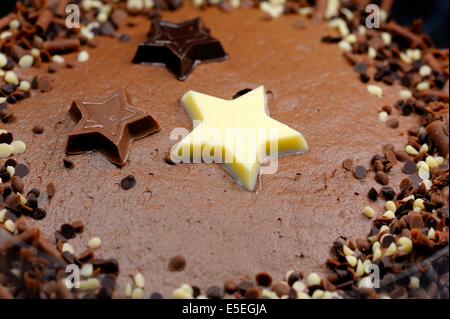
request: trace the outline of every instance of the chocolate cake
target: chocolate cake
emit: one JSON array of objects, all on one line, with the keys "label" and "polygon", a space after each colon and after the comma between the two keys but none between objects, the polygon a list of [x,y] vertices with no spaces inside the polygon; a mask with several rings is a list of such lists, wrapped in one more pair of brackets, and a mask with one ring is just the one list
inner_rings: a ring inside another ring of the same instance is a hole
[{"label": "chocolate cake", "polygon": [[[0,297],[9,298],[201,298],[448,298],[448,50],[434,48],[431,40],[421,32],[419,21],[410,27],[400,26],[388,16],[392,1],[379,1],[381,27],[365,28],[367,1],[256,1],[143,1],[19,1],[14,11],[0,19],[0,117],[2,121],[0,139],[0,195]],[[234,101],[263,85],[270,117],[302,134],[310,147],[307,152],[279,158],[276,173],[260,175],[254,191],[240,187],[219,163],[176,164],[170,153],[179,140],[170,135],[178,127],[192,132],[193,123],[179,101],[189,90],[224,100]],[[192,29],[165,38],[155,34],[156,24],[177,29],[188,21],[199,24],[203,34],[192,40]],[[66,7],[72,3],[81,7],[80,28],[68,28]],[[81,282],[79,287],[67,286],[68,264],[81,268]],[[370,265],[380,268],[380,287],[371,287]],[[153,51],[156,46],[170,48]]]}]

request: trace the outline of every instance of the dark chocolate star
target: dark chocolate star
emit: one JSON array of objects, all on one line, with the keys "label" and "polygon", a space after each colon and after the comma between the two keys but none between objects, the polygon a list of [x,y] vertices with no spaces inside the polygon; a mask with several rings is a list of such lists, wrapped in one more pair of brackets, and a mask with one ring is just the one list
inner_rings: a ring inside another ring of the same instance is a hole
[{"label": "dark chocolate star", "polygon": [[72,118],[78,123],[74,129],[69,135],[66,146],[66,154],[78,154],[89,151],[96,150],[102,153],[113,163],[119,166],[124,166],[130,152],[131,144],[134,140],[139,139],[156,132],[160,130],[159,125],[153,117],[143,111],[131,106],[131,99],[125,89],[120,89],[111,96],[106,99],[99,100],[95,99],[86,100],[77,98],[73,100],[69,113]]},{"label": "dark chocolate star", "polygon": [[148,37],[148,40],[140,45],[133,60],[133,63],[146,63],[163,65],[177,76],[179,80],[185,80],[194,67],[201,62],[218,61],[225,60],[227,56],[220,42],[216,39],[210,36],[210,32],[204,25],[200,17],[177,24],[159,20],[152,20],[152,27]]}]

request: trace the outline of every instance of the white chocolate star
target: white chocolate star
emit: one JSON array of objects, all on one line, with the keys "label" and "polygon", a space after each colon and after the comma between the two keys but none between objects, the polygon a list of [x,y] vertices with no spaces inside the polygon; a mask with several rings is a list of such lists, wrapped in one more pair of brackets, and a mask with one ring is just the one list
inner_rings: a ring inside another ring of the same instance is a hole
[{"label": "white chocolate star", "polygon": [[181,140],[171,151],[171,157],[174,162],[211,162],[222,163],[238,184],[250,191],[254,191],[261,168],[261,164],[271,158],[304,152],[308,150],[308,145],[302,134],[273,119],[269,115],[264,87],[262,86],[234,100],[225,100],[192,91],[187,92],[181,100],[182,105],[194,123],[194,130]]}]

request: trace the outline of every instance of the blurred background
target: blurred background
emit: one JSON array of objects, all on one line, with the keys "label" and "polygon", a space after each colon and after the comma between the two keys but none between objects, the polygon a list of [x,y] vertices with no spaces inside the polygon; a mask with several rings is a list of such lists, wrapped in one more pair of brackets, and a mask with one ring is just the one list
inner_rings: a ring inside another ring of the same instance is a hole
[{"label": "blurred background", "polygon": [[[401,24],[408,25],[415,19],[423,19],[424,23],[424,32],[429,35],[434,39],[436,46],[443,48],[448,48],[449,44],[449,0],[395,0],[392,12],[394,19]],[[8,13],[14,8],[16,0],[0,0],[0,17]]]}]

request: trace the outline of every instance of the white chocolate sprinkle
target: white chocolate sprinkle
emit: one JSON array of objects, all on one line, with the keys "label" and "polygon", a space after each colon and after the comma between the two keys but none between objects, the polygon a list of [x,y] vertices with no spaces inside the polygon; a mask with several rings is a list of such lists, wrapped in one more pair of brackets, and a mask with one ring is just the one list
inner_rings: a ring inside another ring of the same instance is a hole
[{"label": "white chocolate sprinkle", "polygon": [[77,61],[83,63],[88,61],[90,56],[88,52],[86,51],[81,51],[78,56],[77,59]]},{"label": "white chocolate sprinkle", "polygon": [[424,65],[422,66],[421,66],[419,70],[419,74],[423,77],[427,77],[427,76],[431,75],[432,71],[432,70],[428,65]]},{"label": "white chocolate sprinkle", "polygon": [[404,237],[399,238],[398,242],[400,246],[398,248],[401,252],[408,253],[410,253],[412,250],[413,245],[411,240],[407,237],[403,236]]},{"label": "white chocolate sprinkle", "polygon": [[372,207],[368,206],[366,206],[362,211],[362,212],[365,216],[369,218],[373,218],[375,215],[375,211]]},{"label": "white chocolate sprinkle", "polygon": [[26,92],[30,90],[31,88],[31,84],[27,81],[21,81],[18,88],[21,91]]},{"label": "white chocolate sprinkle", "polygon": [[383,96],[383,92],[382,88],[376,85],[368,85],[367,87],[367,91],[372,95],[377,97],[380,98]]},{"label": "white chocolate sprinkle", "polygon": [[351,256],[346,256],[346,259],[348,263],[349,263],[351,267],[355,267],[357,265],[357,261],[358,261],[356,257],[354,256],[349,255]]},{"label": "white chocolate sprinkle", "polygon": [[87,264],[83,264],[80,270],[80,275],[86,278],[89,277],[91,277],[93,273],[93,265],[89,263],[85,263]]},{"label": "white chocolate sprinkle", "polygon": [[421,167],[420,169],[419,167],[418,176],[423,180],[429,180],[430,178],[430,174],[429,170],[424,169],[426,168]]},{"label": "white chocolate sprinkle", "polygon": [[11,219],[10,221],[9,219],[5,221],[4,224],[5,229],[9,231],[10,233],[15,234],[16,230],[16,228],[15,224]]},{"label": "white chocolate sprinkle", "polygon": [[387,112],[383,111],[379,112],[378,116],[378,120],[383,123],[384,123],[388,120],[389,114]]},{"label": "white chocolate sprinkle", "polygon": [[408,287],[411,289],[416,289],[420,288],[420,279],[418,277],[414,276],[410,277],[410,282]]},{"label": "white chocolate sprinkle", "polygon": [[140,288],[144,288],[145,286],[145,279],[142,273],[137,273],[134,277],[134,281],[136,286]]},{"label": "white chocolate sprinkle", "polygon": [[13,177],[15,174],[15,168],[12,166],[7,166],[7,167],[6,169],[10,176]]},{"label": "white chocolate sprinkle", "polygon": [[86,280],[81,280],[80,283],[79,290],[84,291],[97,289],[101,287],[101,283],[100,283],[99,279],[95,278],[90,278]]},{"label": "white chocolate sprinkle", "polygon": [[7,83],[17,85],[19,84],[19,80],[16,74],[12,71],[7,71],[5,74],[4,79]]},{"label": "white chocolate sprinkle", "polygon": [[339,48],[343,51],[347,52],[351,52],[352,51],[352,47],[351,44],[346,41],[340,41],[338,44]]},{"label": "white chocolate sprinkle", "polygon": [[388,201],[386,201],[385,206],[386,209],[391,211],[395,213],[396,209],[397,209],[396,206],[395,202],[394,202],[390,200]]},{"label": "white chocolate sprinkle", "polygon": [[23,68],[29,68],[33,66],[34,60],[33,56],[27,54],[20,58],[19,62],[19,66]]},{"label": "white chocolate sprinkle", "polygon": [[430,86],[428,82],[421,82],[417,84],[416,89],[420,91],[426,90],[430,88]]},{"label": "white chocolate sprinkle", "polygon": [[411,91],[407,89],[404,89],[399,92],[399,97],[402,99],[406,100],[412,98],[412,93]]},{"label": "white chocolate sprinkle", "polygon": [[131,298],[134,299],[142,299],[144,295],[144,293],[143,289],[138,287],[138,288],[133,289],[133,291],[131,295]]},{"label": "white chocolate sprinkle", "polygon": [[385,46],[390,46],[392,42],[392,37],[390,33],[386,32],[382,32],[381,34],[381,38]]},{"label": "white chocolate sprinkle", "polygon": [[54,55],[52,58],[52,62],[59,64],[63,64],[65,61],[65,60],[62,56],[58,55]]},{"label": "white chocolate sprinkle", "polygon": [[310,273],[307,278],[307,285],[311,287],[311,286],[315,286],[320,285],[321,281],[320,276],[316,273],[312,272],[314,273]]},{"label": "white chocolate sprinkle", "polygon": [[12,153],[14,149],[13,148],[11,145],[5,143],[1,143],[0,146],[0,158],[5,158],[11,156]]},{"label": "white chocolate sprinkle", "polygon": [[88,242],[88,244],[87,244],[90,249],[99,249],[102,244],[102,242],[100,238],[98,237],[92,237]]},{"label": "white chocolate sprinkle", "polygon": [[389,257],[390,256],[394,255],[396,253],[397,249],[397,247],[395,243],[391,243],[387,249],[385,250],[384,255],[385,256]]},{"label": "white chocolate sprinkle", "polygon": [[61,249],[62,253],[67,252],[73,255],[74,253],[74,249],[72,245],[68,243],[64,243]]},{"label": "white chocolate sprinkle", "polygon": [[377,52],[375,48],[371,47],[369,47],[368,50],[368,57],[371,59],[375,59],[377,55]]},{"label": "white chocolate sprinkle", "polygon": [[428,239],[433,240],[435,239],[435,231],[433,227],[431,227],[428,232],[427,237]]},{"label": "white chocolate sprinkle", "polygon": [[438,163],[435,158],[431,156],[427,156],[426,161],[426,162],[430,169],[431,169],[435,168],[439,166]]},{"label": "white chocolate sprinkle", "polygon": [[2,68],[6,66],[8,62],[8,60],[5,54],[1,53],[0,54],[0,68]]},{"label": "white chocolate sprinkle", "polygon": [[419,154],[417,150],[413,147],[411,145],[407,145],[405,148],[405,152],[410,155],[417,155]]}]

